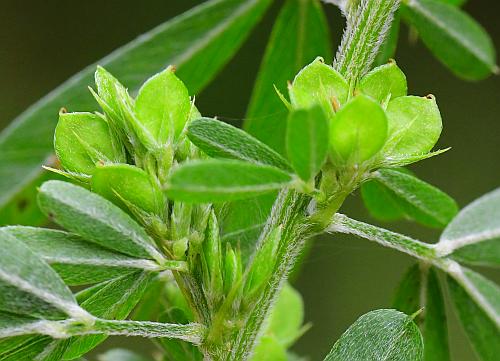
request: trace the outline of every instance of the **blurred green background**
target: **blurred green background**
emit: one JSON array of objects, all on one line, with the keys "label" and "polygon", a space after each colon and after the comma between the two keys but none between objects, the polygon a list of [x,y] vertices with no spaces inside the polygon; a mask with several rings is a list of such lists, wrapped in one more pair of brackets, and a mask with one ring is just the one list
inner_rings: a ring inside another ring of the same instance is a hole
[{"label": "blurred green background", "polygon": [[[76,72],[147,30],[201,2],[193,0],[88,0],[84,2],[56,0],[35,1],[1,0],[0,5],[0,129],[28,106]],[[409,42],[408,29],[403,29],[396,58],[407,75],[410,93],[422,95],[433,93],[437,97],[444,121],[444,131],[438,147],[452,147],[451,151],[413,167],[418,176],[446,191],[463,206],[484,193],[500,186],[500,78],[494,77],[475,83],[459,80],[435,60],[421,44]],[[343,236],[325,237],[316,241],[295,284],[305,299],[307,319],[313,326],[294,347],[296,351],[315,360],[321,360],[338,336],[360,315],[372,309],[390,306],[393,291],[400,278],[412,261],[409,257],[361,240]],[[227,65],[216,81],[197,96],[197,105],[204,115],[216,116],[237,125],[243,119],[253,84],[271,27],[282,1],[276,1],[271,10],[255,30],[236,57]],[[496,48],[500,50],[499,3],[494,0],[470,0],[464,8],[486,28],[494,40]],[[450,317],[452,360],[476,360],[452,312]],[[426,241],[436,241],[438,233],[407,223],[385,225]],[[344,21],[335,7],[325,6],[332,31],[332,44],[336,47],[339,42]],[[359,193],[348,200],[342,211],[355,218],[373,222],[362,206]],[[126,346],[146,347],[141,341],[129,339]],[[500,282],[500,273],[489,271],[487,275]]]}]

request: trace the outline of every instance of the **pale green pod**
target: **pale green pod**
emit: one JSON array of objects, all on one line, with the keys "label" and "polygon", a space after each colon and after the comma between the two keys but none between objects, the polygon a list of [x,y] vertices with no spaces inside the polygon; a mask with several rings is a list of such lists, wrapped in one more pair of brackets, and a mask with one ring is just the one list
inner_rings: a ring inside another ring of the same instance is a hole
[{"label": "pale green pod", "polygon": [[105,119],[98,115],[90,113],[60,113],[59,117],[59,121],[56,127],[54,142],[55,151],[64,169],[70,172],[82,174],[93,174],[97,162],[112,162],[120,160],[125,157],[115,149],[109,127]]},{"label": "pale green pod", "polygon": [[129,203],[148,213],[161,214],[163,206],[163,196],[159,187],[146,172],[139,168],[128,164],[107,164],[103,165],[98,165],[91,178],[91,185],[92,191],[99,194],[124,209],[128,208],[127,204]]},{"label": "pale green pod", "polygon": [[174,75],[175,68],[171,66],[162,72],[153,76],[145,82],[139,91],[135,103],[135,113],[139,121],[145,130],[149,132],[159,146],[171,143],[179,137],[190,115],[191,109],[191,103],[187,89],[182,81]]},{"label": "pale green pod", "polygon": [[342,108],[337,113],[331,123],[330,130],[330,146],[332,150],[334,164],[338,163],[343,164],[358,164],[369,159],[377,153],[383,146],[387,138],[387,117],[381,105],[371,98],[365,95],[358,95]]},{"label": "pale green pod", "polygon": [[442,130],[442,121],[439,109],[434,96],[430,95],[425,97],[411,96],[406,96],[397,98],[389,102],[386,112],[388,119],[388,129],[389,135],[387,143],[384,147],[383,152],[388,156],[400,158],[406,156],[424,154],[431,150],[438,140]]},{"label": "pale green pod", "polygon": [[390,62],[375,68],[363,77],[360,82],[357,90],[362,93],[371,97],[381,103],[387,100],[407,95],[407,85],[406,76],[398,66],[394,60],[391,60]]},{"label": "pale green pod", "polygon": [[342,75],[329,65],[325,64],[322,58],[316,58],[313,62],[305,67],[298,73],[289,89],[291,103],[294,108],[309,108],[317,104],[321,106],[330,119],[336,110],[335,108],[339,107],[347,101],[349,90],[347,82]]}]

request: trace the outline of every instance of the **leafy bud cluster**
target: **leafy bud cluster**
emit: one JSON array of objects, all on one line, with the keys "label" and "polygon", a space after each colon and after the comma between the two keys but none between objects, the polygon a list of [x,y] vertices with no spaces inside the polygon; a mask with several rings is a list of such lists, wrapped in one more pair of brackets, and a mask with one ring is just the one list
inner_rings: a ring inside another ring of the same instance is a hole
[{"label": "leafy bud cluster", "polygon": [[[400,167],[429,157],[435,154],[430,152],[440,136],[442,125],[441,116],[434,96],[430,95],[424,97],[407,95],[407,84],[405,75],[393,60],[374,69],[358,81],[354,89],[351,89],[346,79],[332,67],[324,63],[322,58],[318,58],[299,72],[289,87],[291,111],[288,126],[293,128],[295,119],[305,109],[313,115],[316,128],[328,133],[328,150],[317,170],[322,169],[322,179],[317,200],[324,203],[333,195],[343,190],[349,193],[370,176],[371,172],[379,168]],[[289,154],[293,154],[293,147],[288,146]],[[318,112],[317,108],[321,108],[322,112]]]}]

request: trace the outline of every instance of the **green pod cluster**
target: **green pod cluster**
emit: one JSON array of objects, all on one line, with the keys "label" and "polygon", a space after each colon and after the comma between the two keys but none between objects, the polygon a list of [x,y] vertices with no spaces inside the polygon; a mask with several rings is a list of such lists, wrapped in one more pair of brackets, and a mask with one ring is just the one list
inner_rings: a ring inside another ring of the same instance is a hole
[{"label": "green pod cluster", "polygon": [[[169,67],[145,82],[134,99],[120,82],[102,67],[98,67],[95,74],[96,91],[90,89],[104,113],[69,113],[61,111],[56,129],[54,141],[55,148],[62,170],[54,170],[82,183],[93,191],[114,203],[136,218],[153,234],[162,239],[173,239],[175,243],[175,253],[180,257],[186,253],[188,247],[187,240],[190,235],[190,216],[185,218],[186,212],[190,214],[189,206],[178,205],[172,213],[172,234],[170,234],[169,204],[162,190],[174,163],[198,156],[196,150],[183,133],[186,124],[200,115],[190,98],[187,89],[180,79],[175,76],[174,67]],[[201,235],[204,231],[204,226],[196,225],[196,229]]]},{"label": "green pod cluster", "polygon": [[314,106],[320,106],[328,120],[330,154],[327,167],[332,168],[338,173],[352,173],[353,169],[361,173],[383,166],[402,165],[412,162],[419,157],[424,157],[435,145],[440,135],[442,127],[441,117],[434,96],[423,97],[407,96],[407,83],[405,75],[393,60],[370,71],[351,89],[343,76],[332,67],[324,63],[320,57],[299,72],[289,87],[290,105],[293,112],[302,109],[310,109]]}]

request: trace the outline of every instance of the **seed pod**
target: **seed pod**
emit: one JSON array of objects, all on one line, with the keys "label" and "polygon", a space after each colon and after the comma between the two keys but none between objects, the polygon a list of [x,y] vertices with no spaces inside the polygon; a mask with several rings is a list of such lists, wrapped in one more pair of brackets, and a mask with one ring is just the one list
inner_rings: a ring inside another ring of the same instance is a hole
[{"label": "seed pod", "polygon": [[334,107],[342,105],[346,102],[349,90],[348,82],[334,68],[324,63],[323,58],[316,58],[313,62],[305,67],[298,73],[289,89],[291,103],[294,108],[309,108],[318,104],[322,107],[326,114],[329,118],[333,117],[335,111]]},{"label": "seed pod", "polygon": [[357,90],[362,93],[371,97],[381,103],[387,100],[407,95],[407,83],[405,75],[397,65],[395,61],[392,60],[388,63],[380,66],[372,70],[361,79],[359,86]]},{"label": "seed pod", "polygon": [[90,113],[59,113],[59,121],[56,127],[54,145],[56,154],[65,170],[76,173],[91,174],[93,173],[98,162],[111,162],[123,160],[124,156],[115,150],[109,128],[105,119],[98,115]]},{"label": "seed pod", "polygon": [[203,244],[203,258],[205,266],[204,273],[204,288],[209,297],[208,298],[216,302],[222,296],[223,292],[222,266],[221,243],[217,219],[213,210],[210,214],[206,230],[205,237]]},{"label": "seed pod", "polygon": [[330,130],[330,145],[332,150],[333,160],[333,164],[359,164],[369,159],[379,151],[383,146],[387,137],[387,118],[385,113],[381,106],[373,99],[365,95],[358,95],[337,112],[331,123]]},{"label": "seed pod", "polygon": [[158,145],[162,146],[171,143],[177,139],[182,131],[189,117],[191,108],[191,104],[187,88],[180,79],[175,76],[174,69],[171,65],[170,67],[146,81],[139,91],[135,103],[135,113],[143,128],[149,132]]},{"label": "seed pod", "polygon": [[423,154],[431,150],[439,138],[442,130],[442,121],[439,109],[434,96],[430,95],[425,97],[409,96],[400,97],[393,100],[389,103],[386,111],[388,119],[388,129],[389,137],[383,151],[386,155],[396,157]]},{"label": "seed pod", "polygon": [[92,190],[126,210],[130,207],[126,206],[129,203],[139,208],[147,213],[158,214],[163,214],[163,196],[161,191],[154,181],[152,181],[149,175],[141,169],[131,165],[125,164],[110,164],[108,165],[99,165],[94,172],[91,179],[91,186]]},{"label": "seed pod", "polygon": [[280,225],[273,230],[269,234],[264,241],[261,247],[257,251],[250,265],[246,278],[244,290],[245,298],[246,301],[253,299],[258,294],[268,281],[274,269],[276,261],[278,248],[280,243],[282,230]]},{"label": "seed pod", "polygon": [[224,292],[226,297],[234,287],[241,283],[243,270],[242,267],[241,255],[239,251],[235,252],[232,248],[230,243],[227,243],[225,256],[224,263]]}]

